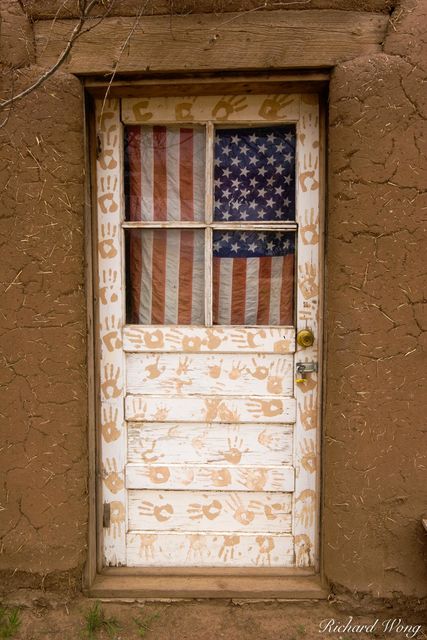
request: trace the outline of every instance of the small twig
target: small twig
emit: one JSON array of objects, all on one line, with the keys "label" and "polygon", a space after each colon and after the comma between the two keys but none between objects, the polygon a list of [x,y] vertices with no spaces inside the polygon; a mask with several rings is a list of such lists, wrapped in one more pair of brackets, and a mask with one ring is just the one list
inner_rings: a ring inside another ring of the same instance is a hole
[{"label": "small twig", "polygon": [[142,5],[138,14],[135,19],[134,23],[120,49],[118,57],[116,61],[104,96],[100,114],[101,120],[104,112],[104,108],[113,82],[117,72],[121,57],[137,27],[140,19],[144,11],[148,4],[148,0]]}]

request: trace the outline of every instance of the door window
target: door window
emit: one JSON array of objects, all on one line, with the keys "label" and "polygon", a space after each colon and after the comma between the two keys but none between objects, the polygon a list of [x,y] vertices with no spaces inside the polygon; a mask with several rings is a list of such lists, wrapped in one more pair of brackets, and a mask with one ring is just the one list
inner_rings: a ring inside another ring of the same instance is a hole
[{"label": "door window", "polygon": [[[127,323],[153,325],[293,325],[294,311],[295,211],[295,169],[296,125],[289,124],[280,126],[219,127],[208,129],[202,126],[125,126],[125,218],[129,225],[125,232],[126,243]],[[212,195],[206,191],[211,185]],[[288,231],[282,230],[286,222]]]}]

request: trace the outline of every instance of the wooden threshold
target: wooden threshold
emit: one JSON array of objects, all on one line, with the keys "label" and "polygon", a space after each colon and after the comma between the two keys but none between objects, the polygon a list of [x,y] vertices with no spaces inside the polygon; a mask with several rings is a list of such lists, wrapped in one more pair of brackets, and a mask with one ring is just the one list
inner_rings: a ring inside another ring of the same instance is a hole
[{"label": "wooden threshold", "polygon": [[93,583],[85,592],[89,597],[104,598],[144,598],[153,599],[170,598],[174,599],[197,598],[287,599],[296,600],[327,599],[328,591],[318,574],[310,574],[303,570],[297,574],[288,570],[242,570],[238,572],[219,570],[204,570],[200,573],[196,573],[197,570],[167,570],[152,572],[110,568],[97,575]]}]

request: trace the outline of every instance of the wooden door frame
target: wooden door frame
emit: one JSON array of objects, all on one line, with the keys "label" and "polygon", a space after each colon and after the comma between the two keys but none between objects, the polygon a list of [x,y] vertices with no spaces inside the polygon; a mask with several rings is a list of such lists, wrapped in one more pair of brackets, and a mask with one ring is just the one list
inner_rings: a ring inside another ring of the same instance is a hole
[{"label": "wooden door frame", "polygon": [[[318,564],[314,575],[312,569],[200,569],[196,568],[172,569],[155,569],[108,568],[102,567],[102,549],[99,543],[102,526],[101,484],[102,480],[99,461],[100,443],[96,427],[99,417],[99,341],[96,319],[97,281],[96,228],[97,224],[95,170],[95,138],[93,98],[106,91],[107,83],[89,80],[87,84],[85,107],[86,135],[86,161],[85,254],[87,267],[86,280],[88,334],[88,393],[89,499],[88,554],[84,575],[84,591],[94,597],[219,597],[316,598],[326,597],[325,582],[321,566],[321,510],[318,504],[319,527]],[[260,92],[260,86],[267,93],[320,93],[320,221],[320,231],[324,238],[325,188],[325,154],[326,116],[324,95],[328,74],[311,74],[307,81],[307,74],[272,75],[228,77],[216,81],[210,78],[197,92],[215,96],[220,92],[232,94],[244,84],[246,93]],[[172,78],[137,85],[138,94],[158,96],[160,82],[164,96],[169,86],[188,86],[188,79]],[[120,83],[111,87],[114,97],[135,96],[135,86],[131,83]],[[322,271],[319,275],[320,291],[319,336],[323,335],[324,275]],[[322,347],[319,356],[319,409],[322,410],[322,391],[324,387],[322,361]],[[320,269],[324,268],[322,243],[319,247],[320,255]],[[318,480],[320,497],[321,475],[319,471]],[[321,441],[318,445],[321,454]]]}]

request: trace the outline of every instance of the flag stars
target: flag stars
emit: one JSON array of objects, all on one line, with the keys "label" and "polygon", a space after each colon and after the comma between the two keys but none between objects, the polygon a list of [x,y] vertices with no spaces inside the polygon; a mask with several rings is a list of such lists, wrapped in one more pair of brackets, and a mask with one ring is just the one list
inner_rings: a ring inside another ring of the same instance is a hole
[{"label": "flag stars", "polygon": [[266,125],[258,128],[247,128],[241,127],[216,131],[214,183],[215,207],[215,219],[226,221],[260,221],[294,219],[294,198],[295,164],[294,154],[295,133],[293,125],[274,127]]}]

